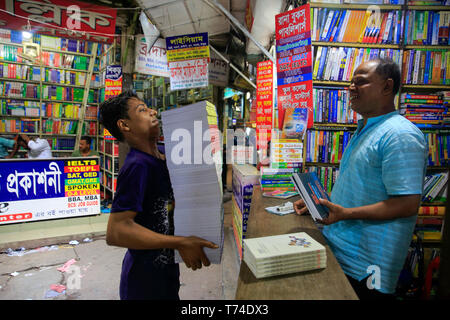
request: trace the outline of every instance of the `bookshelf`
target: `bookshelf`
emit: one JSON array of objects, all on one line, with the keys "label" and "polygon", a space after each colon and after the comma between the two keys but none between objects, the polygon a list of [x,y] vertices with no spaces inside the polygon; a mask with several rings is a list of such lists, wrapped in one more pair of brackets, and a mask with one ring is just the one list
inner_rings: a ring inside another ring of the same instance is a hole
[{"label": "bookshelf", "polygon": [[22,40],[17,43],[8,41],[9,30],[2,28],[2,39],[0,43],[0,132],[6,134],[16,134],[21,132],[47,139],[51,146],[53,155],[57,157],[67,157],[76,147],[81,135],[88,135],[93,137],[94,149],[98,147],[98,124],[97,120],[98,92],[99,73],[96,61],[97,54],[102,52],[107,45],[99,46],[98,43],[81,40],[74,40],[35,34],[31,42],[37,46],[37,57],[28,59],[23,56],[25,45],[31,44]]},{"label": "bookshelf", "polygon": [[[351,133],[355,128],[354,123],[338,124],[328,119],[318,121],[316,112],[327,103],[335,103],[337,100],[329,99],[324,102],[317,97],[322,90],[342,90],[349,85],[354,70],[361,62],[377,56],[389,57],[399,65],[402,77],[399,94],[396,98],[396,109],[404,110],[406,104],[403,98],[408,94],[435,96],[450,90],[449,68],[450,64],[449,36],[440,37],[439,28],[450,20],[450,7],[441,5],[411,5],[405,0],[401,5],[377,4],[382,18],[374,33],[370,33],[370,29],[358,29],[365,26],[368,19],[362,12],[366,11],[371,4],[328,3],[310,3],[311,11],[311,36],[313,49],[314,127],[308,130],[304,143],[304,170],[316,171],[325,187],[330,191],[334,182],[333,178],[339,162],[323,161],[324,152],[331,154],[327,146],[328,141],[321,136],[317,137],[317,133],[338,130]],[[411,112],[404,114],[407,118],[417,119],[417,125],[424,132],[430,147],[427,175],[449,173],[449,159],[444,150],[448,145],[450,131],[448,115],[437,112],[431,116],[429,109],[423,116]],[[444,215],[431,215],[422,213],[418,215],[416,230],[421,238],[421,242],[426,249],[425,266],[441,245],[441,240],[436,233],[424,238],[428,221],[443,234],[443,225]],[[422,201],[420,212],[432,211],[439,207],[440,213],[444,212],[449,202],[445,201]],[[358,17],[352,23],[345,19],[349,12]],[[431,102],[423,102],[422,108],[429,106],[438,99],[434,97]],[[321,149],[320,154],[307,154],[316,148]],[[337,104],[345,109],[346,97]],[[448,106],[450,99],[448,98],[438,104]],[[387,28],[389,15],[394,22]],[[425,125],[427,119],[435,125]]]}]

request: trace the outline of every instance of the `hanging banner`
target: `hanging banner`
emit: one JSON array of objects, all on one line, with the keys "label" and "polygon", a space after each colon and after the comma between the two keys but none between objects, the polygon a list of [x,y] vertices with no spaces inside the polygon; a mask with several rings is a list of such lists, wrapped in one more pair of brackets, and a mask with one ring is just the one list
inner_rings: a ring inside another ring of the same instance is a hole
[{"label": "hanging banner", "polygon": [[[123,79],[122,66],[120,65],[110,65],[106,67],[105,82],[105,100],[118,95],[122,93],[122,83]],[[107,129],[104,128],[103,135],[104,139],[109,140],[116,140],[110,133]]]},{"label": "hanging banner", "polygon": [[135,72],[152,75],[164,77],[169,77],[170,75],[168,65],[167,56],[166,43],[165,39],[160,38],[156,40],[156,41],[152,47],[148,47],[143,36],[139,36],[136,42],[136,49]]},{"label": "hanging banner", "polygon": [[[208,68],[208,73],[209,83],[218,86],[225,87],[228,85],[229,71],[229,67],[228,63],[221,59],[214,51],[210,51],[211,56],[210,61]],[[225,55],[224,55],[227,59],[229,58]]]},{"label": "hanging banner", "polygon": [[63,160],[16,160],[0,161],[0,225],[13,223],[73,217],[100,214],[100,207],[99,158],[67,158]]},{"label": "hanging banner", "polygon": [[313,123],[312,71],[312,59],[310,21],[310,6],[308,4],[275,16],[276,36],[277,72],[278,126],[282,131],[283,138],[298,138],[302,139],[307,127],[312,127]]},{"label": "hanging banner", "polygon": [[272,124],[273,92],[273,64],[271,60],[257,63],[256,95],[256,123],[257,145],[257,149],[267,149],[267,144],[271,137]]},{"label": "hanging banner", "polygon": [[208,86],[208,74],[209,52],[208,33],[197,33],[166,38],[167,57],[170,74],[170,82],[171,90],[177,90]]},{"label": "hanging banner", "polygon": [[121,94],[122,90],[122,80],[123,82],[122,66],[120,65],[109,65],[106,67],[105,84],[105,100],[118,95]]},{"label": "hanging banner", "polygon": [[43,34],[66,38],[75,38],[98,42],[106,42],[111,43],[114,39],[115,29],[115,25],[117,14],[117,10],[109,7],[96,5],[84,2],[71,1],[67,0],[6,0],[0,2],[0,27],[15,30],[26,30],[29,21],[33,33]]}]

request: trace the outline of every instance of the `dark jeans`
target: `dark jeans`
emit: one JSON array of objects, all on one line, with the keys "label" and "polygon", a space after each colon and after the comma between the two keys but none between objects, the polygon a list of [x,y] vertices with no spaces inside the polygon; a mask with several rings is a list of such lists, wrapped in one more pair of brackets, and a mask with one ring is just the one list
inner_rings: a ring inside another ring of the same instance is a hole
[{"label": "dark jeans", "polygon": [[151,261],[145,261],[135,260],[128,251],[123,260],[120,284],[120,300],[179,300],[178,294],[180,286],[179,275],[179,264],[173,264],[155,267]]},{"label": "dark jeans", "polygon": [[348,280],[352,286],[355,292],[358,296],[360,300],[376,300],[389,301],[393,301],[395,300],[395,296],[391,294],[385,294],[375,289],[369,289],[367,286],[367,279],[369,276],[366,278],[360,281],[358,281],[349,276],[346,275]]}]

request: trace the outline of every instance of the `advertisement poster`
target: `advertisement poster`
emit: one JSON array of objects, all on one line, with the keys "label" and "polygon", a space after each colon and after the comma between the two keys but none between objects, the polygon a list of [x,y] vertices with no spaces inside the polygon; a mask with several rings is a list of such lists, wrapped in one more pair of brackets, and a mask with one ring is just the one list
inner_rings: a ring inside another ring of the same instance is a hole
[{"label": "advertisement poster", "polygon": [[[29,22],[33,33],[45,34],[47,35],[66,38],[75,38],[97,42],[105,42],[112,43],[114,39],[111,35],[115,35],[115,25],[117,14],[117,10],[106,6],[101,6],[83,2],[64,0],[8,0],[4,1],[0,1],[0,27],[5,27],[12,30],[25,30]],[[80,31],[75,33],[72,31]]]},{"label": "advertisement poster", "polygon": [[269,60],[257,63],[256,95],[256,123],[257,145],[257,149],[267,149],[267,144],[271,137],[273,104],[273,62]]},{"label": "advertisement poster", "polygon": [[160,38],[156,40],[156,41],[152,47],[148,47],[143,36],[136,42],[136,52],[135,71],[140,73],[164,77],[170,77],[167,57],[166,43],[165,39]]},{"label": "advertisement poster", "polygon": [[[275,16],[276,36],[277,72],[278,120],[279,129],[283,130],[283,138],[297,138],[302,139],[307,128],[312,127],[313,123],[312,71],[312,62],[310,14],[310,8],[308,4],[292,10]],[[306,113],[300,109],[307,109]]]},{"label": "advertisement poster", "polygon": [[[118,95],[122,92],[122,83],[123,79],[122,68],[120,65],[110,65],[106,67],[105,84],[105,100]],[[115,138],[110,134],[108,130],[104,128],[103,133],[104,139],[111,140],[115,140]]]},{"label": "advertisement poster", "polygon": [[170,75],[170,82],[171,90],[177,90],[208,86],[208,67],[210,54],[209,53],[208,33],[198,33],[196,34],[192,34],[169,37],[166,38],[167,57]]},{"label": "advertisement poster", "polygon": [[67,158],[63,160],[34,160],[0,161],[0,225],[13,223],[73,217],[78,216],[95,215],[100,213],[100,193],[99,158]]}]

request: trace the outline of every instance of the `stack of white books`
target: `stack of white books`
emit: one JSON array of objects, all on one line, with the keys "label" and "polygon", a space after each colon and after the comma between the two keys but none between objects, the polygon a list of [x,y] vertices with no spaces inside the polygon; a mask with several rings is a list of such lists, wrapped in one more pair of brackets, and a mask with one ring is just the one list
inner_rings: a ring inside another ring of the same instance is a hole
[{"label": "stack of white books", "polygon": [[261,278],[326,268],[326,248],[304,232],[288,234],[248,239],[244,239],[244,261],[257,279]]},{"label": "stack of white books", "polygon": [[[165,149],[167,164],[174,193],[175,202],[174,223],[176,236],[197,236],[213,242],[218,245],[219,249],[204,248],[204,251],[211,263],[219,264],[221,260],[224,236],[223,225],[222,159],[222,153],[216,108],[209,102],[203,101],[194,104],[162,112],[162,125],[165,143]],[[176,262],[182,262],[181,258],[176,250]]]}]

